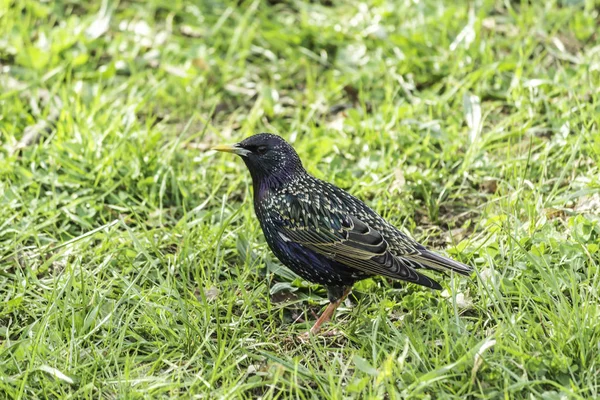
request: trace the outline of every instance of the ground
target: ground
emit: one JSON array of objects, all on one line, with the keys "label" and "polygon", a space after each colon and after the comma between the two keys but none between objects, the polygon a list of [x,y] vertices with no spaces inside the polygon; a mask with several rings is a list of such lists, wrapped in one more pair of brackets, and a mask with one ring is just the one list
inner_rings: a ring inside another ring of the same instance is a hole
[{"label": "ground", "polygon": [[[217,2],[147,1],[93,2],[0,0],[0,309],[0,398],[271,398],[578,399],[600,397],[600,169],[600,36],[600,7],[596,1],[496,1],[448,2],[424,0]],[[475,268],[472,279],[447,275],[441,292],[379,278],[360,282],[325,330],[333,333],[301,344],[295,337],[308,329],[327,301],[324,289],[300,280],[281,266],[267,247],[252,209],[251,179],[239,157],[206,151],[213,144],[235,142],[255,132],[278,132],[293,144],[310,172],[353,193],[414,238]]]}]

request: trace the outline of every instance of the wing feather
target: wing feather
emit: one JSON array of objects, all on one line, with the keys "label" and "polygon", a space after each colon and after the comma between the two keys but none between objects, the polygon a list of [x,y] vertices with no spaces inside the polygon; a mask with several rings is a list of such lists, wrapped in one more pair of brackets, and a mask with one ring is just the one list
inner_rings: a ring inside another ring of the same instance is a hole
[{"label": "wing feather", "polygon": [[[400,279],[437,289],[442,289],[438,283],[423,275],[416,272],[417,265],[410,260],[399,257],[390,252],[390,247],[388,243],[380,232],[354,215],[330,209],[325,212],[321,209],[311,208],[310,204],[296,198],[288,202],[290,219],[281,218],[281,216],[273,216],[272,220],[281,222],[276,225],[281,234],[311,250],[359,271],[375,275],[381,275],[396,279]],[[302,219],[303,211],[312,217]]]}]

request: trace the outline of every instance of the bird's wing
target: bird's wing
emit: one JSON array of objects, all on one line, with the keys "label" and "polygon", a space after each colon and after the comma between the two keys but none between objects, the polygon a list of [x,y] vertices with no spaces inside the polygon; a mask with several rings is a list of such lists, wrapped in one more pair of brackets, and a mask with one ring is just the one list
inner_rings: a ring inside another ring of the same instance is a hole
[{"label": "bird's wing", "polygon": [[286,241],[292,241],[347,266],[363,272],[408,281],[432,288],[441,289],[440,285],[428,277],[418,273],[416,269],[423,266],[407,258],[392,254],[388,243],[380,232],[357,217],[345,211],[335,210],[323,203],[305,202],[293,196],[288,196],[283,203],[286,212],[273,211],[272,218],[282,239]]}]

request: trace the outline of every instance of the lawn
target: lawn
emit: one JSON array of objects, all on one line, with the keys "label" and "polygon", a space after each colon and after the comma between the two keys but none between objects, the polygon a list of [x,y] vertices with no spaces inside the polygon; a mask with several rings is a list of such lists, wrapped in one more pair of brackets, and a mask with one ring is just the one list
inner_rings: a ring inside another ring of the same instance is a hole
[{"label": "lawn", "polygon": [[[464,399],[584,399],[600,397],[600,62],[600,3],[591,0],[444,2],[440,0],[296,1],[185,2],[177,0],[99,2],[0,0],[0,374],[0,398],[127,398]],[[232,143],[257,132],[274,132],[292,142],[310,173],[348,190],[415,239],[476,268],[472,277],[446,276],[442,292],[380,278],[360,282],[324,331],[337,330],[337,334],[298,341],[327,303],[325,289],[301,280],[283,267],[268,249],[253,210],[251,177],[240,158],[207,150],[214,144]]]}]

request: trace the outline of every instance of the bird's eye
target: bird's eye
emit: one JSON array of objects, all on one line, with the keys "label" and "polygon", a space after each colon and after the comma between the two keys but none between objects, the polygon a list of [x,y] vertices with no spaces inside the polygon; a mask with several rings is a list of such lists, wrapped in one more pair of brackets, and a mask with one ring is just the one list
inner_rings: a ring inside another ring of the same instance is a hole
[{"label": "bird's eye", "polygon": [[259,155],[264,155],[267,151],[268,150],[267,146],[260,146],[256,148],[256,153]]}]

